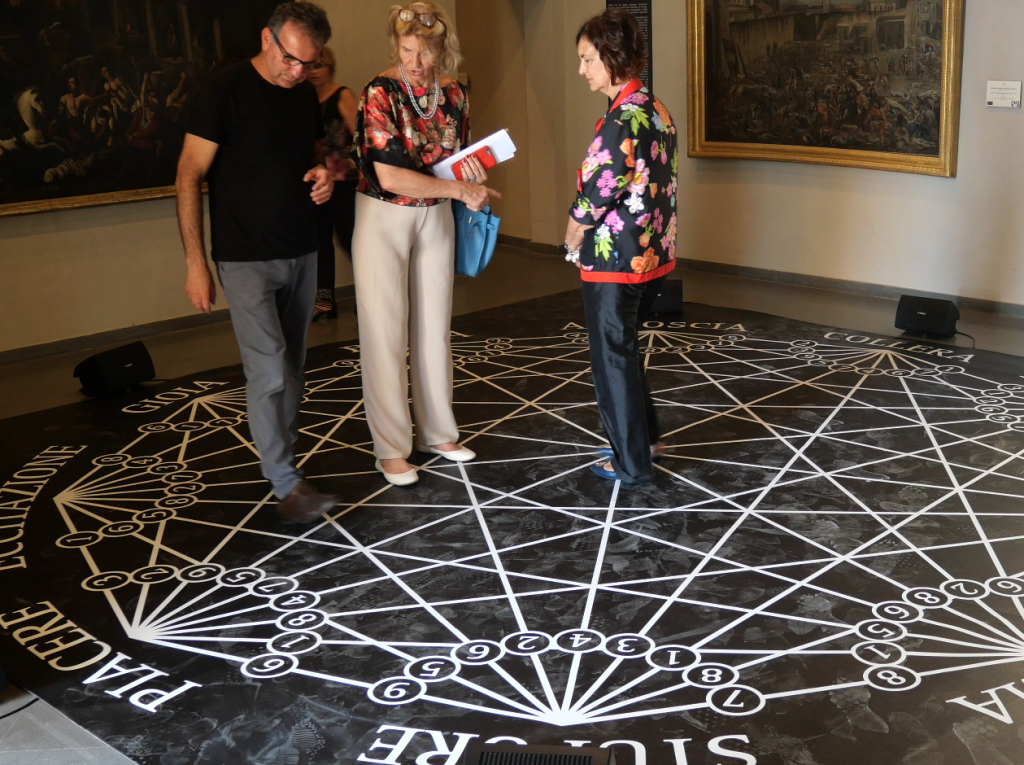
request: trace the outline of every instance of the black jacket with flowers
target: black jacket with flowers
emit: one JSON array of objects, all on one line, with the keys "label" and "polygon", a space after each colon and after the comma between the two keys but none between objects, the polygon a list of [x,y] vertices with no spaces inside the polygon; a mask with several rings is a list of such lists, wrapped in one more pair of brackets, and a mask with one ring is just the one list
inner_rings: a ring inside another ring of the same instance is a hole
[{"label": "black jacket with flowers", "polygon": [[649,281],[669,273],[675,266],[677,219],[676,213],[678,157],[677,131],[667,109],[644,87],[629,95],[608,113],[590,147],[579,178],[578,195],[570,214],[576,221],[594,228],[587,231],[581,252],[582,278],[587,281],[637,283]]}]

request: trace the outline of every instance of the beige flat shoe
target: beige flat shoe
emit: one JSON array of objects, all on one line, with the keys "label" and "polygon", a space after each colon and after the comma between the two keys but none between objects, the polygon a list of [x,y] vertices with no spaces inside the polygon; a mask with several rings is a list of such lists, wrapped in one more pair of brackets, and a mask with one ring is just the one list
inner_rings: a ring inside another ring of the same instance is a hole
[{"label": "beige flat shoe", "polygon": [[453,451],[442,451],[430,446],[424,446],[417,443],[416,450],[421,453],[437,455],[454,462],[470,462],[476,458],[476,453],[466,447],[462,447]]},{"label": "beige flat shoe", "polygon": [[415,467],[402,473],[393,474],[385,471],[379,459],[375,461],[375,469],[380,472],[389,483],[396,486],[408,486],[417,483],[419,479]]}]

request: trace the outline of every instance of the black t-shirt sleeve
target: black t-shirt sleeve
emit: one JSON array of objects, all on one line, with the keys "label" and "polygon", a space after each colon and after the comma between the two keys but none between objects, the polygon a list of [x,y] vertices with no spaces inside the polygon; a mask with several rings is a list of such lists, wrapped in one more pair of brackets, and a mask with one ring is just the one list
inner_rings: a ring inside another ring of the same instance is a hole
[{"label": "black t-shirt sleeve", "polygon": [[214,75],[209,78],[200,93],[188,124],[187,132],[214,143],[221,145],[226,141],[228,132],[228,121],[226,111],[228,99],[222,76]]}]

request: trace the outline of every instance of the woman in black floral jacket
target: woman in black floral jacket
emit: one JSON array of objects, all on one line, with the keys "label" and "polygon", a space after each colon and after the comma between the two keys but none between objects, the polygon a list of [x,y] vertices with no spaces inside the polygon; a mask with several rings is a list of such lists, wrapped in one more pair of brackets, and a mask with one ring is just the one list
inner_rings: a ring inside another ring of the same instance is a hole
[{"label": "woman in black floral jacket", "polygon": [[637,325],[649,312],[662,282],[675,266],[678,151],[676,129],[667,109],[635,77],[646,65],[646,44],[633,15],[613,8],[587,21],[576,34],[581,76],[586,77],[592,91],[601,92],[614,101],[599,125],[578,178],[578,192],[566,233],[566,248],[581,270],[594,380],[599,409],[611,448],[605,451],[611,460],[592,466],[597,475],[635,486],[653,481],[653,459],[660,451],[658,425],[638,347]]}]

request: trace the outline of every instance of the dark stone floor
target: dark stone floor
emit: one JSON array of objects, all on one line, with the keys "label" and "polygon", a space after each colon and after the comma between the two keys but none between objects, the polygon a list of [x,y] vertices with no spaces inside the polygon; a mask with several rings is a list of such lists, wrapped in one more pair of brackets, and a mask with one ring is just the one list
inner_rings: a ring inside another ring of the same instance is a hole
[{"label": "dark stone floor", "polygon": [[420,456],[421,482],[413,489],[390,488],[376,475],[361,400],[357,347],[334,343],[311,350],[299,448],[307,474],[345,499],[334,516],[306,529],[280,525],[248,439],[240,371],[233,367],[167,383],[128,400],[90,401],[0,422],[0,539],[14,537],[0,547],[0,659],[17,681],[143,765],[330,763],[456,765],[469,741],[506,736],[533,743],[614,742],[620,763],[1017,765],[1024,728],[1024,680],[1024,535],[1018,522],[1024,485],[1024,362],[1012,357],[837,330],[736,310],[687,305],[685,316],[650,322],[641,342],[668,449],[652,486],[631,492],[588,471],[604,441],[593,394],[579,295],[570,293],[459,317],[454,324],[455,408],[464,440],[481,458],[462,466]]}]

